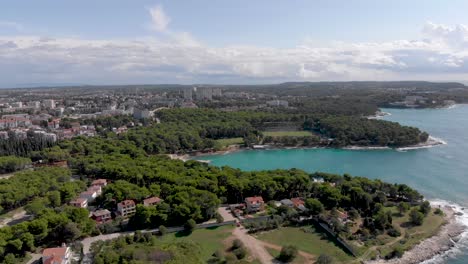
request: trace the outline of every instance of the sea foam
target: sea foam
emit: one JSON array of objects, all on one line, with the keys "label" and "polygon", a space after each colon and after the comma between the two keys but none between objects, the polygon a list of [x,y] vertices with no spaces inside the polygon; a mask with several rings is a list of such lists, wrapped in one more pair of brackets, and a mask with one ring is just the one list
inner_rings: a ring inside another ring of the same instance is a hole
[{"label": "sea foam", "polygon": [[455,218],[457,222],[461,223],[466,228],[460,235],[458,241],[455,242],[454,246],[450,250],[446,251],[441,254],[437,255],[432,258],[420,263],[423,264],[440,264],[445,263],[449,259],[455,258],[461,254],[466,254],[468,247],[468,209],[458,204],[452,202],[436,199],[438,200],[430,200],[431,205],[434,207],[438,207],[438,206],[442,207],[449,206],[454,210],[456,214]]}]

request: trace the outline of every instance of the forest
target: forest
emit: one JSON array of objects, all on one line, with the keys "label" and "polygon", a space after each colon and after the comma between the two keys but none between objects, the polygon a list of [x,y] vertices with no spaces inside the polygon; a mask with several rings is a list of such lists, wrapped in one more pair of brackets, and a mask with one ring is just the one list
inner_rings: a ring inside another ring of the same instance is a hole
[{"label": "forest", "polygon": [[[381,217],[379,213],[383,205],[403,202],[412,204],[421,202],[422,196],[416,191],[405,185],[388,183],[364,178],[320,173],[309,174],[298,169],[247,172],[228,167],[217,167],[194,161],[173,160],[164,155],[154,155],[152,150],[139,146],[135,138],[121,138],[111,134],[104,138],[76,138],[72,140],[60,142],[58,146],[34,153],[35,159],[40,158],[45,160],[66,159],[71,168],[42,168],[19,173],[7,180],[0,180],[0,203],[2,210],[7,211],[23,206],[27,212],[33,215],[34,219],[0,229],[0,261],[6,263],[14,263],[15,259],[23,257],[26,252],[42,246],[55,246],[101,232],[112,232],[123,229],[153,228],[163,225],[169,226],[182,225],[190,221],[201,222],[216,217],[216,210],[221,203],[237,203],[243,201],[245,197],[260,195],[267,201],[276,200],[292,197],[300,197],[315,199],[327,210],[342,208],[346,210],[354,210],[365,219],[371,233],[378,234],[380,226],[375,224]],[[159,197],[164,201],[154,206],[137,206],[137,212],[130,220],[127,226],[121,226],[117,218],[116,225],[106,224],[98,227],[89,217],[87,210],[67,206],[68,202],[87,187],[87,183],[98,178],[104,178],[110,181],[94,204],[113,211],[117,202],[128,198],[141,204],[142,199],[153,196]],[[72,173],[81,179],[70,179]],[[319,178],[325,179],[323,183],[314,181]]]}]

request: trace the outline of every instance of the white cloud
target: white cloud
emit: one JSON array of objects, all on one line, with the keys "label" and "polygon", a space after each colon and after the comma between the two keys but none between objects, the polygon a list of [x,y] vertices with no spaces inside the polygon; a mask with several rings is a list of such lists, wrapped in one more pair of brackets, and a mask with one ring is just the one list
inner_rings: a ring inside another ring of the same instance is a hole
[{"label": "white cloud", "polygon": [[160,32],[166,31],[167,28],[171,20],[169,16],[165,14],[165,13],[161,5],[159,5],[149,8],[149,10],[151,17],[151,29],[155,30],[156,31],[162,31]]},{"label": "white cloud", "polygon": [[210,47],[199,42],[188,33],[175,33],[169,32],[160,38],[151,37],[135,40],[100,40],[73,38],[46,38],[39,36],[0,37],[0,71],[3,77],[0,83],[49,82],[69,82],[97,84],[108,83],[166,83],[171,82],[194,83],[267,83],[284,81],[357,80],[392,80],[415,79],[438,80],[468,80],[468,48],[462,43],[468,36],[465,26],[448,27],[443,25],[429,24],[422,29],[426,38],[419,40],[399,40],[375,43],[352,43],[334,42],[324,48],[308,42],[289,48],[278,48],[251,46]]}]

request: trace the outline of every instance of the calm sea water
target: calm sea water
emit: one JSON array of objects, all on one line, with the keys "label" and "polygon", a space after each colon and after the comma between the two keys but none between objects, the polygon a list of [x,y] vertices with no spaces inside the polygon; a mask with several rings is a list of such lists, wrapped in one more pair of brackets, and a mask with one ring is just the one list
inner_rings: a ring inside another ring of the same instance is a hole
[{"label": "calm sea water", "polygon": [[[298,168],[311,172],[319,171],[343,174],[344,173],[372,178],[379,178],[388,182],[405,183],[415,188],[431,200],[440,199],[458,204],[462,207],[468,207],[468,105],[459,105],[449,109],[434,109],[412,110],[382,109],[392,115],[384,117],[386,120],[398,122],[402,124],[414,126],[428,132],[432,136],[444,140],[447,144],[430,148],[404,151],[390,150],[354,150],[320,149],[268,150],[247,150],[224,155],[203,156],[199,159],[210,160],[211,164],[219,166],[226,165],[247,170],[254,170],[284,168]],[[461,246],[446,258],[437,260],[438,263],[449,263],[454,264],[468,263],[468,248]]]}]

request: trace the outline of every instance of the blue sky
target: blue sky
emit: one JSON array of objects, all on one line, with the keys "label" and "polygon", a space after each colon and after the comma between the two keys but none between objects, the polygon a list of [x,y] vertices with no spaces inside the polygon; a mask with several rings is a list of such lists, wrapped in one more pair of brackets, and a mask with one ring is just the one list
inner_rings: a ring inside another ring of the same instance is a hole
[{"label": "blue sky", "polygon": [[98,84],[131,83],[267,83],[284,81],[359,80],[384,80],[415,79],[468,81],[468,15],[468,1],[437,1],[433,0],[403,1],[364,1],[304,1],[295,0],[285,1],[233,1],[215,0],[183,1],[179,0],[161,1],[82,0],[78,1],[16,1],[2,1],[0,5],[0,71],[2,75],[0,86],[10,86],[35,83],[75,83]]}]

